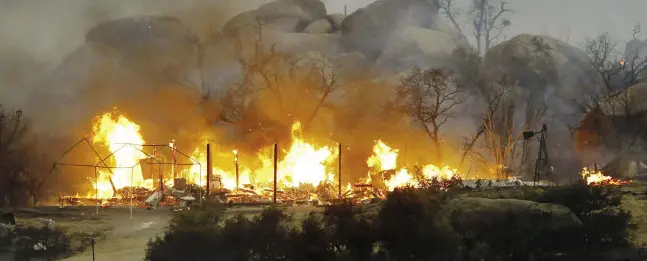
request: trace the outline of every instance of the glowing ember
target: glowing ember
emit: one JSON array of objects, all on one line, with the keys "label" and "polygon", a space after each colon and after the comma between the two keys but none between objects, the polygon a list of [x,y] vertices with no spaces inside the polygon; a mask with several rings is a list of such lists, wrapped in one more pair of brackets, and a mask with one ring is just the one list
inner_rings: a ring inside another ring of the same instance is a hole
[{"label": "glowing ember", "polygon": [[112,154],[113,165],[107,161],[108,167],[116,167],[109,169],[100,169],[98,175],[98,180],[93,180],[93,185],[98,194],[94,196],[91,191],[92,197],[107,198],[114,196],[110,180],[111,179],[116,189],[132,186],[143,186],[152,184],[152,180],[146,181],[144,180],[141,172],[141,168],[137,167],[139,160],[146,158],[145,154],[141,151],[144,141],[141,135],[139,126],[122,115],[116,115],[112,113],[106,113],[96,118],[93,130],[93,143],[106,146]]},{"label": "glowing ember", "polygon": [[588,168],[583,168],[581,175],[588,185],[618,185],[629,184],[633,181],[629,180],[623,180],[615,179],[609,176],[605,176],[601,171],[597,171],[597,172],[586,169]]}]

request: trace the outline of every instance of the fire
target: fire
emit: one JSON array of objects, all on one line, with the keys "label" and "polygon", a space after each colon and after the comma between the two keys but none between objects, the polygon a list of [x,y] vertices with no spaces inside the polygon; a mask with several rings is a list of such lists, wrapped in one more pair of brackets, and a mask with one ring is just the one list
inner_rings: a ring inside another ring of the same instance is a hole
[{"label": "fire", "polygon": [[[329,167],[336,157],[333,149],[327,146],[319,147],[304,141],[300,122],[295,122],[292,127],[292,141],[288,150],[283,151],[284,155],[278,162],[277,167],[277,175],[279,187],[288,188],[296,188],[302,185],[309,185],[316,186],[320,184],[334,180],[334,172],[330,171]],[[272,153],[258,153],[257,160],[262,163],[261,167],[255,170],[248,168],[240,167],[238,175],[238,184],[239,188],[246,184],[252,184],[252,177],[258,177],[257,182],[262,183],[271,184],[273,175],[273,157]],[[231,166],[233,168],[226,168],[212,167],[213,174],[221,177],[224,188],[231,190],[236,189],[236,173],[233,167],[238,164],[239,158],[239,151],[234,148]],[[190,171],[191,175],[189,181],[199,184],[200,176],[203,182],[206,180],[206,154],[199,147],[195,149],[191,157],[198,161],[192,167]]]},{"label": "fire", "polygon": [[620,185],[627,184],[631,183],[631,180],[626,181],[624,180],[615,179],[609,176],[605,176],[601,171],[597,171],[597,172],[586,169],[588,168],[583,168],[581,175],[588,185]]},{"label": "fire", "polygon": [[[281,186],[291,188],[296,188],[302,185],[311,185],[316,186],[334,180],[334,172],[330,171],[328,166],[336,159],[336,155],[331,147],[325,146],[321,147],[304,141],[300,122],[295,122],[292,126],[292,141],[288,151],[283,151],[284,157],[278,162],[277,169],[277,177]],[[265,177],[273,177],[273,163],[272,156],[260,155],[263,165],[261,169],[256,172]]]},{"label": "fire", "polygon": [[93,143],[106,146],[112,154],[111,158],[115,164],[106,163],[110,169],[98,169],[98,179],[93,181],[93,186],[97,194],[91,196],[96,196],[100,198],[108,198],[113,196],[113,184],[115,189],[119,189],[130,186],[143,186],[148,182],[143,179],[141,170],[138,166],[139,160],[146,158],[146,156],[142,151],[142,146],[145,142],[140,132],[140,126],[131,121],[123,115],[119,115],[111,113],[106,113],[96,118],[93,130],[93,135],[92,139]]},{"label": "fire", "polygon": [[367,165],[375,171],[381,172],[395,170],[395,173],[388,178],[383,177],[386,186],[389,191],[391,191],[398,187],[413,186],[419,186],[420,182],[419,179],[430,180],[434,178],[444,180],[450,179],[456,175],[456,170],[448,168],[447,166],[440,168],[432,164],[425,165],[421,169],[421,177],[416,177],[410,173],[408,169],[406,168],[397,169],[397,159],[399,150],[393,149],[380,140],[375,142],[373,153],[367,161]]}]

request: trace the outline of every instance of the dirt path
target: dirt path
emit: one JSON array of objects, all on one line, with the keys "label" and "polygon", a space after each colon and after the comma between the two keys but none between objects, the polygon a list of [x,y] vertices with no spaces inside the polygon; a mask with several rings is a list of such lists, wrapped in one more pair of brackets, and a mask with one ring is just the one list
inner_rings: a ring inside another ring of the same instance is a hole
[{"label": "dirt path", "polygon": [[[105,222],[113,228],[104,238],[98,241],[95,247],[95,261],[142,261],[145,255],[146,244],[150,238],[158,235],[164,231],[171,217],[171,211],[167,210],[150,211],[141,209],[135,209],[133,213],[133,220],[130,219],[129,211],[126,207],[125,209],[109,209],[103,210],[102,215],[107,215]],[[227,213],[232,215],[236,214],[253,215],[260,213],[263,209],[262,207],[245,207],[228,209]],[[288,213],[293,213],[297,216],[302,216],[312,211],[321,211],[321,209],[313,207],[290,207],[286,209]],[[89,249],[84,252],[73,257],[63,260],[66,261],[85,261],[92,260],[92,251]]]},{"label": "dirt path", "polygon": [[[104,239],[99,240],[95,247],[95,261],[142,261],[145,253],[146,244],[150,237],[154,237],[163,232],[170,218],[170,212],[162,211],[149,211],[137,209],[133,214],[133,218],[131,221],[128,209],[116,209],[107,211],[110,218],[107,222],[113,227],[113,230],[107,233]],[[90,248],[85,252],[64,260],[69,261],[83,261],[92,260],[92,252]]]}]

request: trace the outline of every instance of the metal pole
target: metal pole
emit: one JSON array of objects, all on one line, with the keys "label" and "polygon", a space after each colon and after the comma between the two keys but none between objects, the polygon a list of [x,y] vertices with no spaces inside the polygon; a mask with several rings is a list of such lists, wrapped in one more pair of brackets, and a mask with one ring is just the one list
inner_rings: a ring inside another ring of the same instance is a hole
[{"label": "metal pole", "polygon": [[341,199],[342,197],[342,145],[340,142],[338,149],[338,198]]},{"label": "metal pole", "polygon": [[95,169],[95,193],[96,207],[96,215],[99,215],[99,207],[98,190],[98,171],[96,166]]},{"label": "metal pole", "polygon": [[88,237],[85,239],[90,239],[91,243],[92,255],[92,260],[95,261],[95,238],[93,237]]},{"label": "metal pole", "polygon": [[206,192],[207,198],[210,194],[210,187],[211,183],[210,183],[212,175],[212,163],[211,148],[210,144],[207,144],[207,150],[206,154],[207,160],[206,158],[207,170],[207,175],[206,188]]},{"label": "metal pole", "polygon": [[133,182],[134,171],[132,170],[135,168],[131,167],[131,174],[130,191],[130,217],[131,221],[133,217]]},{"label": "metal pole", "polygon": [[273,164],[274,168],[273,190],[273,201],[275,205],[277,202],[277,166],[278,160],[277,162],[278,156],[278,144],[275,143],[274,146],[274,155]]}]

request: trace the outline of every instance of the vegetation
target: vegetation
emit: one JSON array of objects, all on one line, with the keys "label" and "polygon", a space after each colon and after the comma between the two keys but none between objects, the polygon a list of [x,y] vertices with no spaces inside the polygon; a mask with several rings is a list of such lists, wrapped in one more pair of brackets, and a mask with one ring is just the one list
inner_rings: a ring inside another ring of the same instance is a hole
[{"label": "vegetation", "polygon": [[[256,217],[239,216],[224,218],[224,208],[218,204],[209,202],[199,208],[176,214],[166,232],[148,243],[145,261],[196,260],[587,260],[614,248],[630,246],[633,227],[630,213],[619,208],[621,194],[617,188],[577,184],[569,186],[541,189],[521,188],[496,190],[469,190],[454,188],[446,191],[432,184],[423,189],[404,188],[394,191],[373,211],[365,206],[339,205],[331,206],[322,213],[311,213],[300,221],[280,208],[272,207],[266,209]],[[442,216],[447,214],[444,208],[451,199],[474,196],[496,198],[509,197],[568,206],[582,222],[582,226],[549,230],[538,224],[544,216],[521,216],[511,210],[503,214],[504,218],[491,222],[472,224],[460,222],[458,217],[451,216],[451,223],[442,222]]]}]

